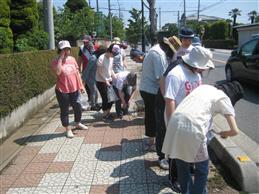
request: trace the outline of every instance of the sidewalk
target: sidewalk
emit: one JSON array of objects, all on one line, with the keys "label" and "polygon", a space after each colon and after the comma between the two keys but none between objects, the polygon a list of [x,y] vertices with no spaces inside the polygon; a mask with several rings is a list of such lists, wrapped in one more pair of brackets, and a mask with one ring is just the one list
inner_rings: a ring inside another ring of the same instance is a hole
[{"label": "sidewalk", "polygon": [[[28,120],[24,127],[18,130],[16,134],[20,132],[20,136],[10,137],[7,141],[0,145],[1,151],[4,146],[9,146],[15,143],[19,148],[10,156],[15,156],[1,172],[0,177],[0,193],[79,193],[100,194],[104,193],[113,194],[152,194],[173,193],[168,184],[168,172],[160,169],[157,164],[157,157],[155,152],[145,152],[143,144],[144,140],[144,124],[143,117],[135,113],[130,115],[124,116],[122,120],[118,119],[110,123],[106,123],[102,121],[100,112],[84,111],[82,123],[87,124],[89,128],[88,130],[74,130],[75,136],[73,139],[66,138],[59,117],[59,108],[55,99],[46,109],[45,114],[41,113],[34,115],[34,120]],[[211,166],[209,182],[209,193],[220,193],[224,194],[229,193],[234,194],[238,192],[230,188],[222,179],[213,166]],[[24,131],[28,130],[28,126],[34,126],[34,132],[32,136],[28,135],[22,135]],[[136,64],[127,59],[132,68],[136,68]],[[71,121],[74,119],[71,111]],[[41,124],[34,124],[38,121]]]}]

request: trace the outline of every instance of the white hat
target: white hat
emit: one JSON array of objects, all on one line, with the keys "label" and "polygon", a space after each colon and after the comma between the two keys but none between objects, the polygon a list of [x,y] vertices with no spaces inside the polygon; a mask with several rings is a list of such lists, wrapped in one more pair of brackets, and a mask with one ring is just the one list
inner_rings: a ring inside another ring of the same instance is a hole
[{"label": "white hat", "polygon": [[60,41],[58,44],[58,48],[61,50],[65,48],[71,48],[71,46],[69,42],[70,41],[64,40]]},{"label": "white hat", "polygon": [[215,67],[212,61],[211,61],[213,56],[212,52],[205,48],[201,46],[197,46],[193,48],[190,53],[186,54],[187,55],[182,56],[183,61],[189,65],[189,66],[200,69],[206,69],[213,68]]}]

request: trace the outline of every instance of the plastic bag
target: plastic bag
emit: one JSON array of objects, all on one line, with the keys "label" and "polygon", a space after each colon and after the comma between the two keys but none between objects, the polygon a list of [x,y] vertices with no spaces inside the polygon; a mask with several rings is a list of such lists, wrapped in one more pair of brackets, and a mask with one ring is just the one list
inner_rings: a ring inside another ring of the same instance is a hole
[{"label": "plastic bag", "polygon": [[88,102],[88,100],[87,93],[80,93],[78,97],[78,98],[77,102],[80,103],[82,111],[83,110],[90,110],[90,106]]},{"label": "plastic bag", "polygon": [[107,89],[107,93],[108,103],[118,101],[116,100],[120,100],[119,99],[113,88],[113,86],[108,86]]}]

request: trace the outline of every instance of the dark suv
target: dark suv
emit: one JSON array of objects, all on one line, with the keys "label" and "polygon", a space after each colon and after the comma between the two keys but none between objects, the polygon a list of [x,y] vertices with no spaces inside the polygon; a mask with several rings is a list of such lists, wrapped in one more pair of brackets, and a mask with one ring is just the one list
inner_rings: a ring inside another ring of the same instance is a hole
[{"label": "dark suv", "polygon": [[259,37],[257,37],[244,43],[241,47],[237,49],[232,51],[231,55],[229,58],[225,67],[226,80],[228,81],[237,80],[249,82],[253,84],[259,85]]}]

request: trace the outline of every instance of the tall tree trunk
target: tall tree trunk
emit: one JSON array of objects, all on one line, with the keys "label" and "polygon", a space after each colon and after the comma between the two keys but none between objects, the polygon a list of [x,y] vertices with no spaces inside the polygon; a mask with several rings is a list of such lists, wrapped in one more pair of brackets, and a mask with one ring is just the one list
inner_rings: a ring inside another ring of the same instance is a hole
[{"label": "tall tree trunk", "polygon": [[150,24],[150,31],[151,43],[153,46],[156,42],[155,35],[156,37],[157,25],[157,17],[155,7],[156,0],[148,0],[150,11],[149,10]]}]

